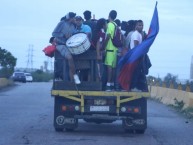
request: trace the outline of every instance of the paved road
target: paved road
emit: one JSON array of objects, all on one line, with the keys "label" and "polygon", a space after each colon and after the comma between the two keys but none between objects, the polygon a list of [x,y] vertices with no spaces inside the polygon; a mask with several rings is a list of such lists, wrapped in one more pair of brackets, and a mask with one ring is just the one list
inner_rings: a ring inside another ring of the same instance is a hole
[{"label": "paved road", "polygon": [[53,105],[54,99],[50,95],[51,83],[19,83],[15,86],[4,90],[0,90],[0,145],[70,145],[142,145],[193,145],[193,122],[177,113],[171,108],[154,101],[148,99],[148,127],[144,135],[126,133],[122,130],[121,121],[117,121],[111,124],[102,124],[86,123],[82,120],[80,120],[78,129],[74,132],[63,132],[59,133],[54,131],[53,124]]}]

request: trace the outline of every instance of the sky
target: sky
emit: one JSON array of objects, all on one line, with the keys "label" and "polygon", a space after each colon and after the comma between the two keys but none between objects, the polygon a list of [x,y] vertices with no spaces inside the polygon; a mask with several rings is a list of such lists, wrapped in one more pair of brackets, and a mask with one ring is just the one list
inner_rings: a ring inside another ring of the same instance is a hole
[{"label": "sky", "polygon": [[[1,0],[0,19],[0,47],[7,50],[12,53],[13,56],[17,58],[17,63],[16,67],[21,68],[31,67],[34,68],[39,68],[43,65],[44,61],[49,61],[49,67],[53,67],[52,60],[45,56],[43,52],[42,53],[43,48],[49,45],[49,39],[55,27],[61,18],[69,12],[74,12],[78,15],[83,16],[83,12],[86,10],[90,10],[94,14],[96,19],[103,18],[108,18],[109,11],[113,9],[117,11],[117,18],[123,21],[142,19],[144,22],[144,30],[148,32],[156,1],[152,0],[98,0],[94,1],[90,0],[69,0],[71,1],[63,0],[19,0],[15,1],[11,0]],[[148,53],[152,64],[152,66],[149,71],[149,75],[162,78],[169,73],[178,76],[179,79],[190,79],[190,72],[191,58],[193,54],[193,0],[187,0],[179,1],[175,0],[158,0],[158,10],[160,30],[155,40]]]}]

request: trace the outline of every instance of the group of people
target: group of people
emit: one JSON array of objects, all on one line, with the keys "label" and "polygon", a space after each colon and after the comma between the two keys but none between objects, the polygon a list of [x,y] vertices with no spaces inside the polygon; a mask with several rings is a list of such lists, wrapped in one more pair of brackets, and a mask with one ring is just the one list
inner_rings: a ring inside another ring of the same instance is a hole
[{"label": "group of people", "polygon": [[[74,34],[80,32],[86,33],[91,43],[92,49],[96,49],[96,57],[98,63],[103,62],[106,67],[106,71],[107,77],[105,87],[105,91],[110,91],[116,89],[121,89],[121,87],[116,79],[120,69],[117,68],[117,63],[122,56],[128,51],[132,49],[141,43],[145,38],[146,34],[143,30],[143,20],[131,20],[127,22],[124,30],[121,35],[123,41],[123,45],[118,48],[113,44],[112,40],[115,34],[117,28],[121,30],[121,24],[120,20],[116,19],[118,13],[114,10],[111,10],[109,14],[108,19],[102,18],[96,20],[91,18],[91,12],[87,10],[83,13],[84,19],[80,16],[76,16],[75,12],[70,12],[65,15],[60,21],[57,25],[52,34],[52,42],[56,47],[56,48],[65,59],[68,60],[70,79],[73,80],[76,84],[80,84],[81,82],[76,72],[76,71],[72,55],[65,44],[68,38]],[[148,88],[138,88],[137,83],[138,76],[134,77],[130,90],[142,90]],[[139,71],[134,74],[140,74],[142,67],[135,71]],[[143,58],[140,59],[143,61]],[[101,78],[101,76],[98,77]]]}]

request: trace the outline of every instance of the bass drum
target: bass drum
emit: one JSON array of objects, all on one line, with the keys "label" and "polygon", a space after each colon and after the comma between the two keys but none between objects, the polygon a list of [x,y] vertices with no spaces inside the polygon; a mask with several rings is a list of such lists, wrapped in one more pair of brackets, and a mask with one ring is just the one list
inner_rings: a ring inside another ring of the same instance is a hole
[{"label": "bass drum", "polygon": [[66,45],[69,50],[72,53],[70,54],[77,55],[83,53],[89,49],[91,45],[91,44],[86,34],[84,33],[78,33],[73,35],[66,41]]}]

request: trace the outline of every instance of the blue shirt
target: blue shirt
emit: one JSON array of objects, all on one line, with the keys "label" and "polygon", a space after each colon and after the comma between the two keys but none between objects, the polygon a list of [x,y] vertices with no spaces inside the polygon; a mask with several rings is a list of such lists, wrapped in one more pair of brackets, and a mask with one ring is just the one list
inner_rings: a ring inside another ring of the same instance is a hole
[{"label": "blue shirt", "polygon": [[90,26],[82,24],[80,30],[78,29],[76,29],[76,32],[91,33],[92,35],[92,32]]}]

